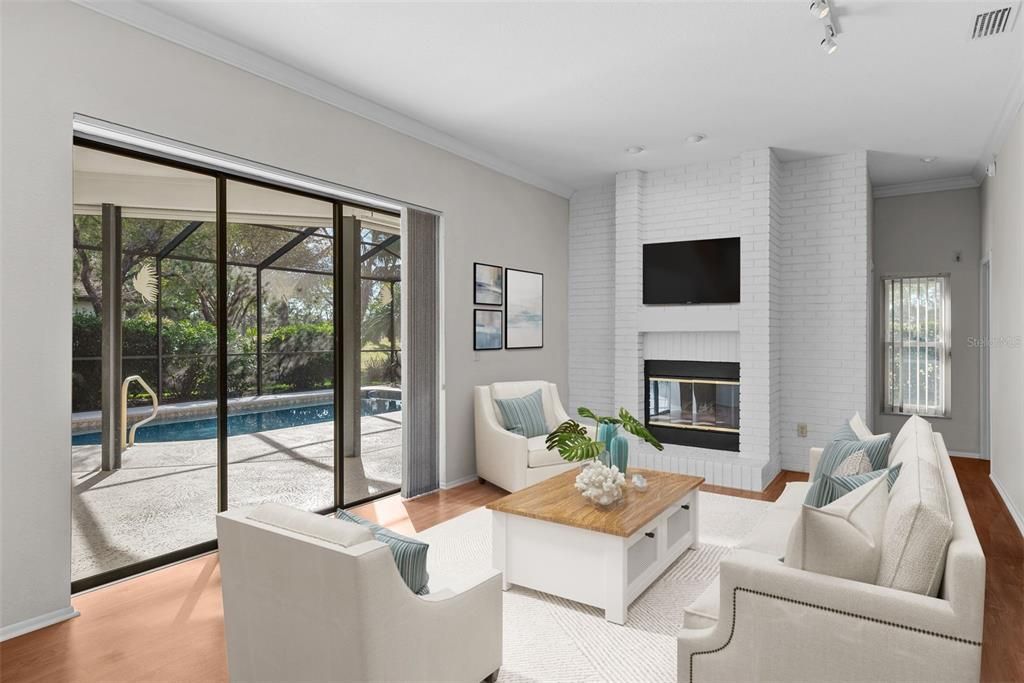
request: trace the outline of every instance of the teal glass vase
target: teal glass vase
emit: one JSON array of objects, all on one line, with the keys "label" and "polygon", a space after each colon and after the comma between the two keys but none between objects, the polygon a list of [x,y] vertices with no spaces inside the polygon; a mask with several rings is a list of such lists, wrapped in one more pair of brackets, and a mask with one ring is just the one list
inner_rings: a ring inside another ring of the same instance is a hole
[{"label": "teal glass vase", "polygon": [[599,456],[599,460],[607,466],[611,466],[611,460],[612,444],[617,435],[618,425],[607,423],[600,423],[597,430],[597,440],[604,443],[605,447]]},{"label": "teal glass vase", "polygon": [[613,437],[611,444],[609,465],[617,467],[620,472],[625,475],[627,470],[629,445],[628,440],[625,435],[620,434]]}]

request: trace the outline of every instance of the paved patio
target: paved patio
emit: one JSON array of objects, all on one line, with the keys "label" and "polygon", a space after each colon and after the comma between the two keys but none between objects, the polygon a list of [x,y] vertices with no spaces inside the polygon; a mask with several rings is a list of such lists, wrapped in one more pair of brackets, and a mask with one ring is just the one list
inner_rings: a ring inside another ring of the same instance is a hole
[{"label": "paved patio", "polygon": [[[203,440],[137,444],[123,454],[122,469],[114,472],[100,472],[100,446],[72,446],[72,581],[215,538],[216,490],[216,445],[213,439]],[[273,500],[304,509],[324,509],[333,505],[333,423],[321,423],[228,437],[228,506],[243,507]],[[344,500],[353,501],[401,486],[401,412],[362,417],[361,457],[344,459]]]}]

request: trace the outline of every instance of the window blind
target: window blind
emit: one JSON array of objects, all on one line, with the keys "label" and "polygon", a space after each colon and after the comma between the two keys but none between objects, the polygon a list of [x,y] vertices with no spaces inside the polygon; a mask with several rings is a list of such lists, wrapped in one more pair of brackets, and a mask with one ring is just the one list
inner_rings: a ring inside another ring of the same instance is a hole
[{"label": "window blind", "polygon": [[883,278],[883,292],[882,321],[884,352],[883,391],[883,411],[898,414],[917,414],[927,416],[949,416],[950,376],[949,275]]}]

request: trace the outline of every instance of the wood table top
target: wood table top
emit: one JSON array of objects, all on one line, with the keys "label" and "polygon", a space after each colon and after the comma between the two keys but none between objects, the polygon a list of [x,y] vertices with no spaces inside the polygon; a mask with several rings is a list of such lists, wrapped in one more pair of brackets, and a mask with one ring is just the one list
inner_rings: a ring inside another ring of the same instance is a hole
[{"label": "wood table top", "polygon": [[[489,510],[547,521],[623,537],[632,536],[671,505],[704,483],[705,478],[629,467],[623,499],[609,507],[600,507],[587,500],[574,486],[579,470],[568,471],[504,497],[486,505]],[[632,474],[643,474],[648,484],[646,491],[637,491],[631,483]]]}]

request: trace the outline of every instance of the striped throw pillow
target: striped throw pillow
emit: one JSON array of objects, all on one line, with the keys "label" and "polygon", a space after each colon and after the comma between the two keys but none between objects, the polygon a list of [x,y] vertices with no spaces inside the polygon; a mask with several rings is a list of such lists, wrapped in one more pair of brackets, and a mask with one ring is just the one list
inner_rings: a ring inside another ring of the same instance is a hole
[{"label": "striped throw pillow", "polygon": [[544,416],[542,394],[540,388],[534,392],[520,398],[502,399],[495,400],[501,413],[506,430],[516,433],[529,438],[548,434],[549,430]]},{"label": "striped throw pillow", "polygon": [[338,519],[356,523],[368,528],[377,540],[389,546],[400,574],[407,585],[416,595],[425,595],[429,593],[428,581],[429,577],[426,569],[428,544],[421,541],[403,536],[377,524],[339,508],[335,514]]},{"label": "striped throw pillow", "polygon": [[887,480],[887,488],[891,489],[899,475],[902,464],[898,463],[894,467],[848,476],[832,476],[826,475],[823,480],[821,497],[824,501],[823,505],[827,505],[859,487],[871,481],[884,475]]},{"label": "striped throw pillow", "polygon": [[[813,476],[812,483],[805,500],[805,504],[815,507],[821,507],[827,503],[824,488],[823,480],[825,476],[831,476],[834,472],[845,460],[859,451],[863,450],[871,463],[873,471],[887,468],[890,442],[890,434],[886,433],[866,440],[834,440],[825,447]],[[853,433],[847,424],[843,427]],[[845,429],[841,429],[839,435],[843,433]]]}]

